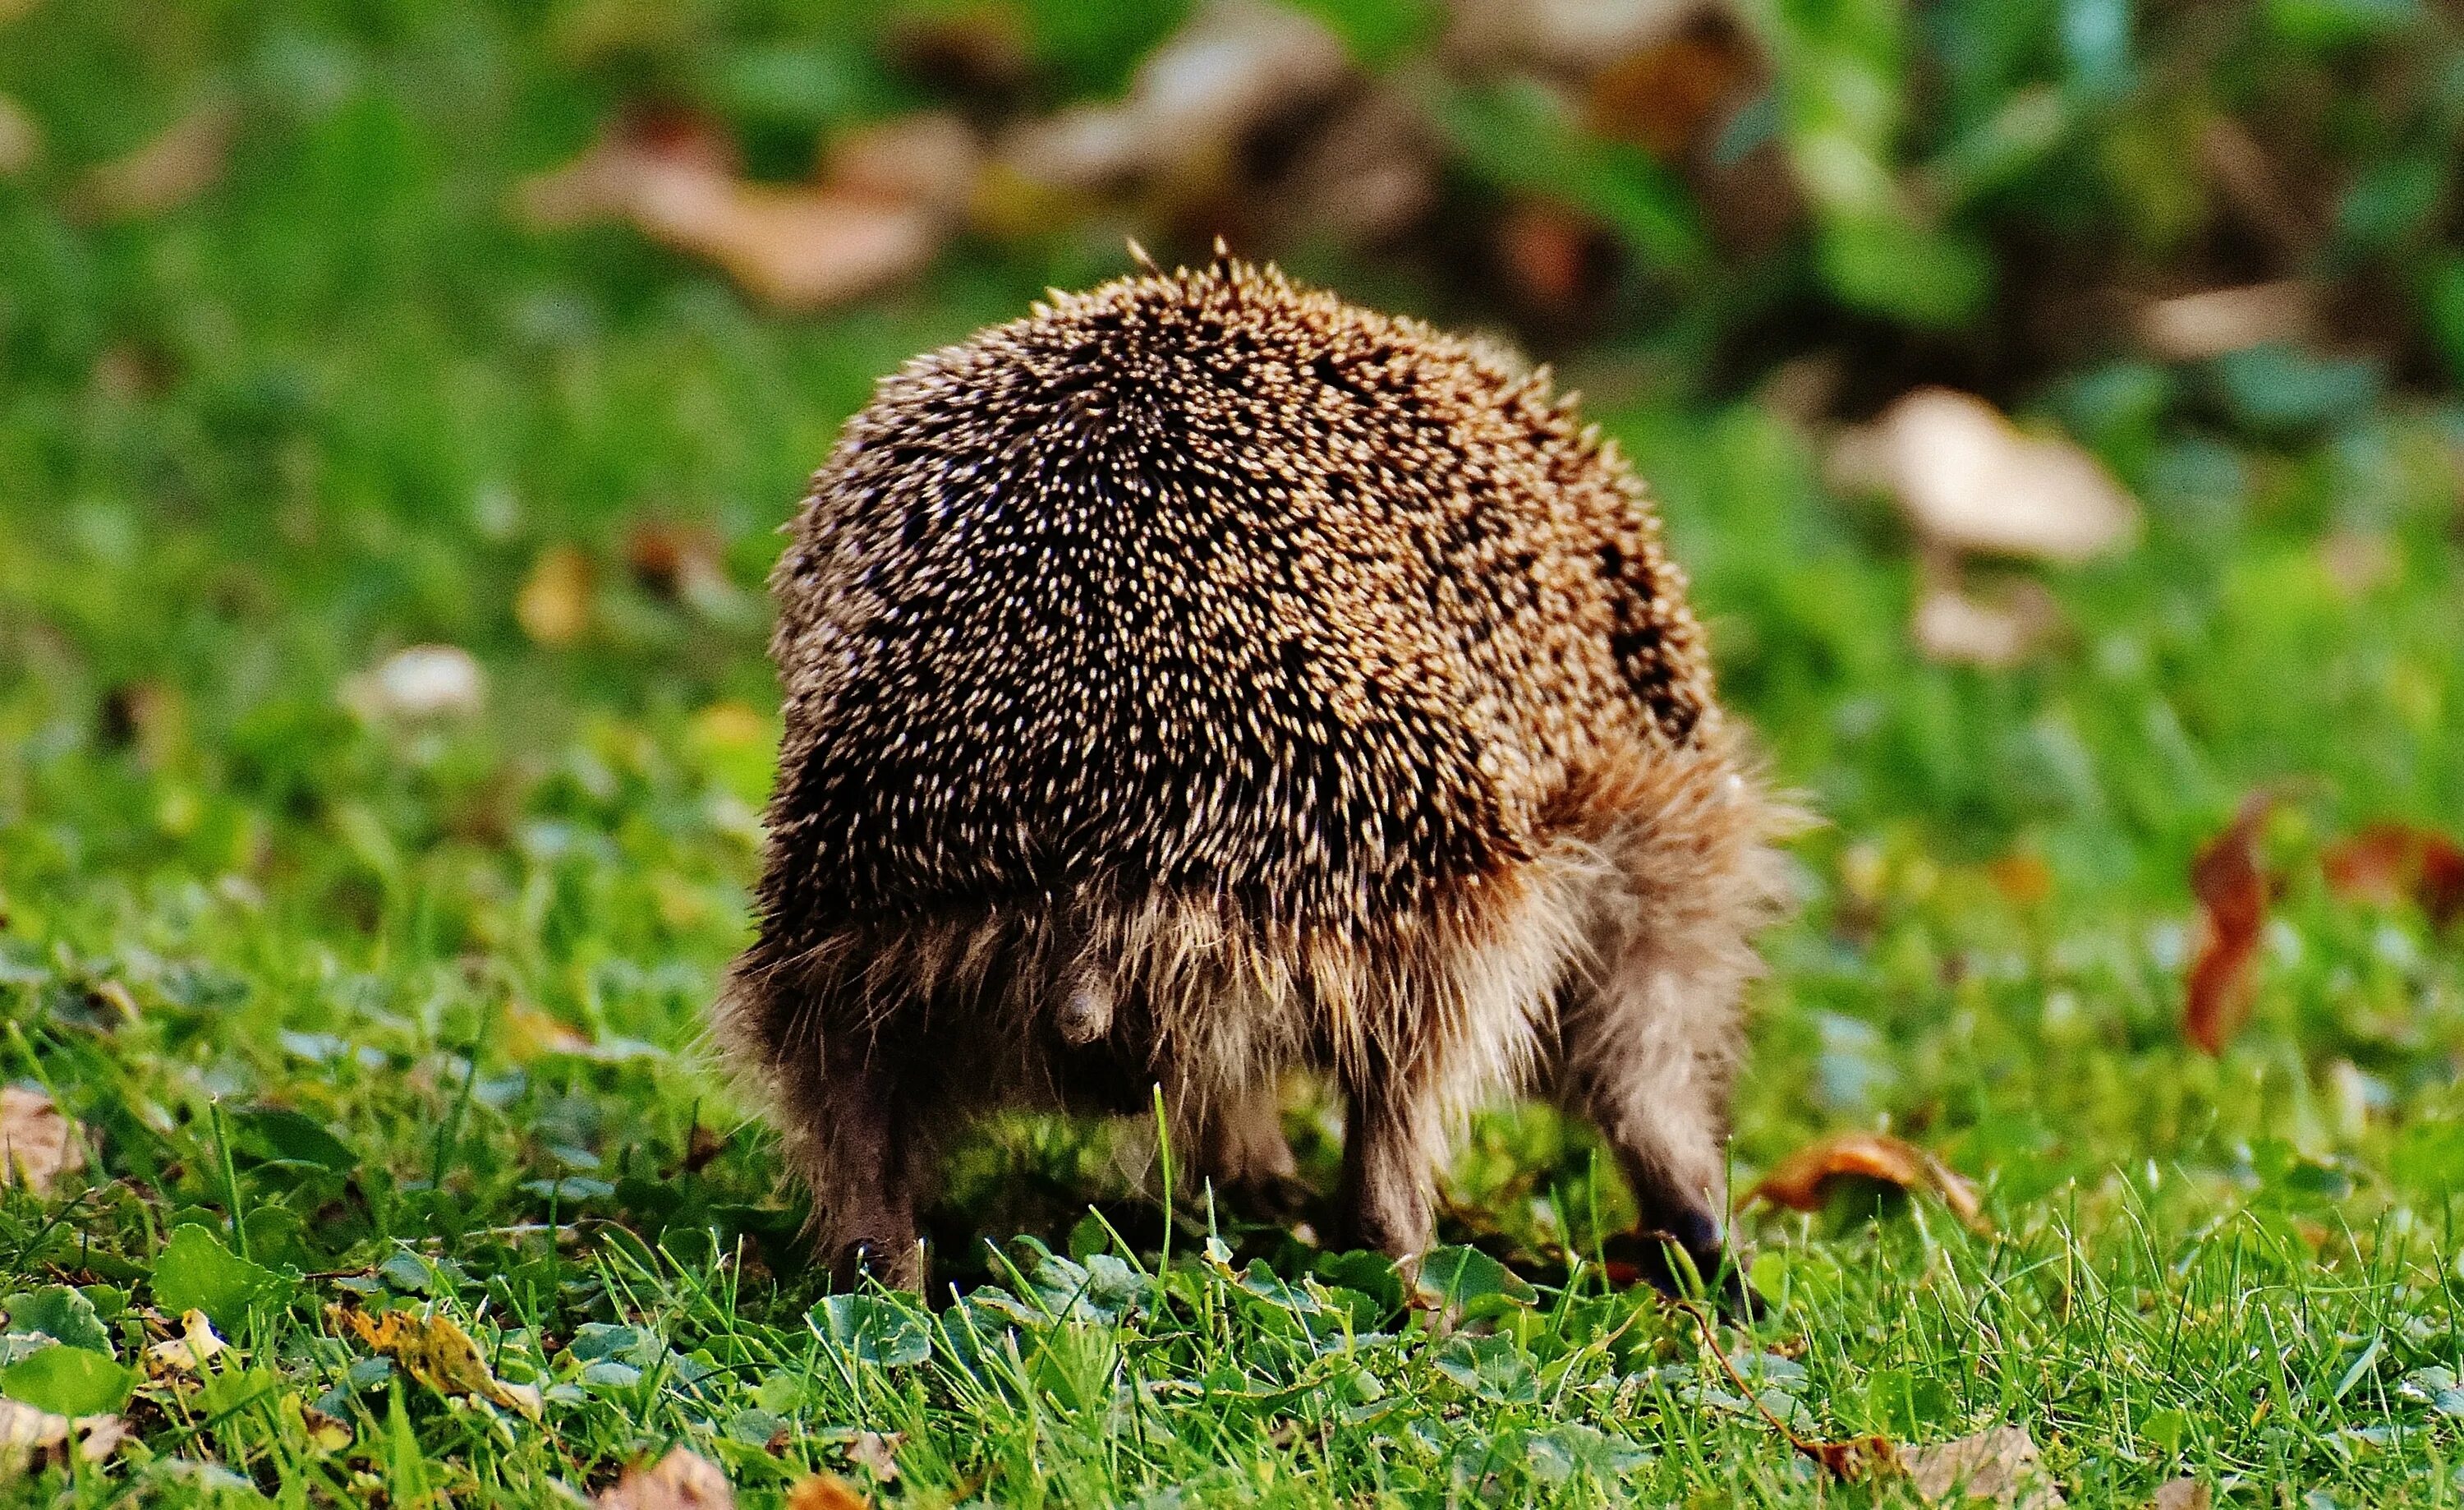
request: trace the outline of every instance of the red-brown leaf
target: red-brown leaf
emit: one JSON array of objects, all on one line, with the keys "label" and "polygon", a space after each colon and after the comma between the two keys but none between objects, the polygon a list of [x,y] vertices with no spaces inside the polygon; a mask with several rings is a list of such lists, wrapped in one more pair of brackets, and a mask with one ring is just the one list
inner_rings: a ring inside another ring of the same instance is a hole
[{"label": "red-brown leaf", "polygon": [[2375,823],[2331,848],[2321,861],[2329,887],[2338,897],[2393,904],[2409,898],[2424,909],[2435,927],[2444,928],[2464,914],[2464,848],[2444,834],[2395,823]]},{"label": "red-brown leaf", "polygon": [[2230,827],[2201,849],[2190,867],[2191,887],[2202,908],[2199,941],[2186,978],[2185,1034],[2200,1051],[2217,1056],[2246,1022],[2255,991],[2257,955],[2269,902],[2270,886],[2257,854],[2257,834],[2273,805],[2272,795],[2261,792],[2246,798]]},{"label": "red-brown leaf", "polygon": [[1934,1192],[1965,1224],[1981,1231],[1986,1226],[1974,1187],[1930,1153],[1891,1135],[1866,1131],[1848,1131],[1828,1136],[1789,1155],[1765,1175],[1747,1197],[1802,1210],[1821,1210],[1827,1203],[1832,1185],[1842,1177],[1877,1181],[1907,1190]]}]

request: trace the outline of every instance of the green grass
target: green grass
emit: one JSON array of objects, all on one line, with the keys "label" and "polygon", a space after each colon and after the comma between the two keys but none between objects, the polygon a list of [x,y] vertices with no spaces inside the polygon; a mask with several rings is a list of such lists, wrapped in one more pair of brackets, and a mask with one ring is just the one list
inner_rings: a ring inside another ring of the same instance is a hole
[{"label": "green grass", "polygon": [[[134,1443],[106,1467],[16,1477],[17,1502],[565,1503],[673,1441],[720,1462],[754,1505],[815,1466],[867,1479],[859,1432],[899,1433],[886,1502],[1052,1504],[1865,1502],[1816,1477],[1734,1388],[1689,1317],[1607,1283],[1595,1256],[1625,1210],[1586,1133],[1528,1108],[1482,1119],[1450,1174],[1445,1236],[1504,1256],[1531,1289],[1463,1261],[1475,1298],[1458,1325],[1404,1306],[1392,1274],[1181,1191],[1165,1269],[1157,1165],[1143,1130],[1004,1124],[961,1154],[934,1224],[963,1304],[823,1298],[768,1137],[697,1051],[698,1015],[741,938],[777,706],[758,586],[802,480],[874,375],[907,355],[1125,261],[1109,234],[957,250],[926,283],[837,319],[781,322],[618,233],[528,238],[499,212],[511,181],[573,150],[608,100],[537,56],[523,26],[453,9],[123,12],[58,1],[0,35],[0,85],[45,126],[48,165],[0,194],[0,1077],[47,1087],[83,1130],[92,1165],[53,1198],[0,1196],[0,1281],[84,1286],[110,1350],[131,1363],[185,1300],[209,1309],[241,1353],[140,1392]],[[1771,411],[1677,383],[1644,352],[1565,363],[1663,496],[1736,705],[1829,824],[1796,846],[1804,914],[1771,940],[1733,1153],[1740,1183],[1825,1129],[1889,1127],[1982,1182],[1991,1236],[1925,1202],[1739,1219],[1771,1315],[1718,1343],[1802,1433],[1935,1441],[2008,1421],[2030,1429],[2075,1505],[2135,1505],[2176,1474],[2210,1478],[2233,1505],[2464,1502],[2464,952],[2421,919],[2329,898],[2316,856],[2361,821],[2464,819],[2464,410],[2396,395],[2290,422],[2250,412],[2251,374],[2113,365],[2034,397],[2099,448],[2149,506],[2146,538],[2124,557],[2053,579],[2070,632],[2041,662],[2006,674],[1928,665],[1907,641],[1912,553],[1885,509],[1823,490],[1815,443]],[[2283,875],[2255,1024],[2219,1061],[2187,1051],[2177,1028],[2190,854],[2259,785],[2284,794],[2265,847]],[[96,225],[70,208],[76,167],[129,146],[214,89],[241,101],[239,147],[216,190],[159,220]],[[504,1380],[544,1389],[543,1418],[439,1393],[378,1366],[334,1306],[432,1308],[465,1326]],[[470,648],[489,672],[478,716],[407,730],[354,715],[344,688],[396,648],[438,640]],[[595,566],[589,633],[559,651],[527,640],[515,603],[540,552],[570,545]],[[709,528],[731,588],[675,600],[627,574],[623,542],[644,521]],[[1292,1131],[1322,1186],[1334,1156],[1319,1107],[1295,1106]],[[1995,882],[2010,855],[2042,863],[2043,898]],[[2366,582],[2330,563],[2376,552]]]}]

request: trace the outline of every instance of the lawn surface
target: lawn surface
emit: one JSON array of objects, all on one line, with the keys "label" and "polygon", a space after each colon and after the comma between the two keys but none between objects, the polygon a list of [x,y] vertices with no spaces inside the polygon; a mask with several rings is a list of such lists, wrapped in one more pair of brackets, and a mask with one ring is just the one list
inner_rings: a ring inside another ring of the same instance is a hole
[{"label": "lawn surface", "polygon": [[[1715,1333],[1607,1273],[1624,1205],[1588,1133],[1535,1110],[1499,1109],[1464,1139],[1445,1190],[1459,1315],[1410,1305],[1391,1271],[1181,1188],[1166,1257],[1160,1165],[1144,1129],[1004,1124],[963,1151],[934,1221],[950,1299],[824,1298],[768,1136],[696,1045],[715,975],[741,942],[777,719],[759,584],[802,481],[876,374],[911,353],[1127,265],[1115,232],[952,250],[927,278],[844,315],[783,321],[620,231],[535,236],[502,213],[507,185],[575,151],[596,111],[506,23],[447,10],[253,25],[208,7],[143,22],[55,2],[0,42],[0,85],[44,126],[51,170],[0,185],[0,1069],[74,1119],[87,1167],[0,1200],[11,1396],[77,1399],[45,1336],[146,1374],[106,1464],[21,1468],[0,1492],[23,1503],[570,1503],[672,1443],[691,1445],[759,1506],[820,1469],[890,1504],[1913,1503],[1906,1485],[1830,1486],[1782,1434],[1922,1443],[2024,1426],[2073,1505],[2136,1505],[2185,1474],[2239,1505],[2434,1505],[2464,1501],[2464,951],[2415,909],[2331,896],[2319,856],[2364,822],[2464,820],[2464,410],[2363,380],[2271,405],[2251,373],[2127,364],[2042,389],[2034,406],[2097,448],[2146,508],[2135,548],[2046,577],[2067,627],[2038,658],[2008,672],[1934,665],[1911,647],[1912,549],[1887,506],[1825,488],[1818,443],[1773,406],[1676,384],[1632,354],[1561,352],[1570,379],[1656,487],[1713,634],[1726,694],[1827,823],[1794,846],[1803,914],[1772,937],[1737,1116],[1736,1188],[1823,1132],[1892,1130],[1979,1184],[1975,1229],[1926,1195],[1738,1217],[1767,1318]],[[2277,795],[2259,848],[2277,881],[2251,1026],[2211,1059],[2180,1033],[2192,854],[2258,788]],[[125,224],[78,213],[60,186],[173,120],[206,78],[239,101],[229,167],[190,204]],[[418,719],[388,708],[376,668],[411,645],[467,648],[485,677],[476,710]],[[380,1349],[384,1312],[455,1322],[492,1374]],[[194,1306],[233,1347],[189,1370],[149,1354]],[[1299,1099],[1291,1130],[1321,1189],[1336,1158],[1325,1106]]]}]

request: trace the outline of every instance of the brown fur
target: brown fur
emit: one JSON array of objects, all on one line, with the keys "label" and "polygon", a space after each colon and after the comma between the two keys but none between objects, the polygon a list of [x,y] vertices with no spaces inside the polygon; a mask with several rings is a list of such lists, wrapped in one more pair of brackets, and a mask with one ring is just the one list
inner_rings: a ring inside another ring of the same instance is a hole
[{"label": "brown fur", "polygon": [[1273,1096],[1292,1070],[1331,1072],[1349,1099],[1343,1235],[1409,1259],[1430,1241],[1430,1183],[1451,1126],[1483,1100],[1542,1091],[1593,1118],[1617,1152],[1651,1227],[1717,1261],[1724,1121],[1754,933],[1780,902],[1772,839],[1788,825],[1721,720],[1679,574],[1659,553],[1657,522],[1624,466],[1545,389],[1476,348],[1222,259],[1207,271],[1129,278],[920,361],[888,383],[820,476],[779,575],[788,724],[763,887],[763,932],[733,970],[716,1020],[724,1042],[767,1089],[833,1260],[911,1286],[923,1277],[914,1210],[948,1134],[1005,1104],[1135,1113],[1159,1085],[1176,1140],[1226,1181],[1288,1176]]}]

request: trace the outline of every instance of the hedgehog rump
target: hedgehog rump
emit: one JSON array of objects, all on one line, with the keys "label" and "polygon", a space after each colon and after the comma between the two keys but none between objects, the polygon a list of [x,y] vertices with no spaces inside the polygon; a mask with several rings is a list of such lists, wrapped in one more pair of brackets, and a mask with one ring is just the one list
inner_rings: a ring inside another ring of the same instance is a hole
[{"label": "hedgehog rump", "polygon": [[1271,1114],[1274,1085],[1297,1066],[1332,1071],[1349,1096],[1344,1235],[1408,1256],[1428,1240],[1430,1176],[1449,1124],[1477,1102],[1525,1089],[1552,1093],[1600,1123],[1653,1225],[1716,1260],[1720,1144],[1751,936],[1778,905],[1772,842],[1790,823],[1721,721],[1681,573],[1661,552],[1657,519],[1617,454],[1531,375],[1469,345],[1222,258],[1208,270],[1126,278],[909,364],[849,425],[809,495],[774,579],[786,718],[754,944],[735,966],[715,1020],[723,1041],[771,1096],[825,1247],[901,1283],[919,1279],[913,1210],[943,1136],[977,1111],[1019,1102],[1132,1112],[1158,1086],[1177,1134],[1225,1176],[1290,1168]]}]

